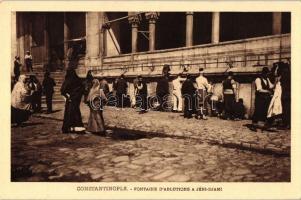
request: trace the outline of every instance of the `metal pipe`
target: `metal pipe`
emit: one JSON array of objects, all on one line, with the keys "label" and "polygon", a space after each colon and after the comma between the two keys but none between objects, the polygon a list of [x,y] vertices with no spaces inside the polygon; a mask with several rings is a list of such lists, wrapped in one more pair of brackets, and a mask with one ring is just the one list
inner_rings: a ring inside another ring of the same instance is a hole
[{"label": "metal pipe", "polygon": [[133,16],[145,13],[147,12],[138,12],[132,15],[129,15],[119,18],[111,20],[108,21],[104,23],[104,25],[119,21],[124,20],[122,19],[126,19]]}]

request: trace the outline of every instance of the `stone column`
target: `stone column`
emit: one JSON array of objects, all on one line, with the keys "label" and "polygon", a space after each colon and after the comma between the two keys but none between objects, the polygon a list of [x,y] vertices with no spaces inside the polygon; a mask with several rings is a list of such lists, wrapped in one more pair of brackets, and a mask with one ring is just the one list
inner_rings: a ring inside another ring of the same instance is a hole
[{"label": "stone column", "polygon": [[100,60],[100,55],[103,53],[99,50],[101,50],[100,45],[102,41],[100,41],[100,30],[102,25],[102,21],[103,19],[101,18],[102,14],[98,12],[87,12],[86,15],[86,63],[85,61],[86,67],[96,69],[101,65]]},{"label": "stone column", "polygon": [[131,32],[132,38],[131,45],[132,53],[136,53],[137,51],[137,47],[138,31],[138,27],[141,20],[141,16],[137,14],[134,12],[128,12],[128,16],[129,16],[128,18],[129,22],[131,25]]},{"label": "stone column", "polygon": [[68,47],[68,42],[65,42],[70,39],[70,31],[67,20],[67,14],[65,11],[64,16],[64,56],[65,62],[66,64],[68,57],[67,59]]},{"label": "stone column", "polygon": [[155,34],[156,22],[159,17],[160,12],[148,12],[150,13],[146,13],[145,15],[149,22],[149,51],[154,51],[155,49]]},{"label": "stone column", "polygon": [[25,70],[25,64],[24,60],[25,54],[25,38],[24,33],[25,35],[24,28],[24,23],[23,19],[24,17],[23,13],[17,13],[17,25],[18,39],[18,55],[20,56],[20,60],[23,66],[23,70]]},{"label": "stone column", "polygon": [[186,47],[193,46],[193,12],[186,12]]},{"label": "stone column", "polygon": [[17,44],[17,25],[16,12],[11,12],[11,59],[12,73],[13,75],[14,57],[16,56],[20,56],[18,55]]},{"label": "stone column", "polygon": [[219,43],[219,38],[220,30],[219,32],[220,26],[220,12],[213,12],[212,15],[212,33],[211,42],[215,44],[218,43]]},{"label": "stone column", "polygon": [[29,13],[26,13],[22,16],[24,17],[23,19],[24,25],[23,23],[24,31],[24,41],[25,51],[29,51],[31,50],[30,47],[30,24]]},{"label": "stone column", "polygon": [[44,14],[44,64],[48,64],[49,60],[49,40],[48,25],[48,18],[47,14]]},{"label": "stone column", "polygon": [[281,20],[282,22],[282,16],[281,12],[274,12],[273,15],[272,33],[275,34],[281,34],[282,25]]}]

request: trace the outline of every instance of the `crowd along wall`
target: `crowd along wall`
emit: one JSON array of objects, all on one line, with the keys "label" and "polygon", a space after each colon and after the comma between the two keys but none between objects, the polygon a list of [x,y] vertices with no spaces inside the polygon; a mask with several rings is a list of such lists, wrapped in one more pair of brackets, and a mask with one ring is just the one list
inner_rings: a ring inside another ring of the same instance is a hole
[{"label": "crowd along wall", "polygon": [[221,94],[221,82],[226,71],[233,71],[237,82],[238,92],[239,98],[243,98],[247,111],[248,116],[252,115],[254,107],[255,90],[253,81],[260,72],[263,66],[271,67],[274,62],[283,61],[287,62],[291,59],[290,40],[290,34],[277,35],[254,38],[225,42],[195,46],[149,52],[142,52],[108,57],[104,57],[102,67],[97,70],[97,77],[105,77],[111,81],[122,74],[126,76],[129,82],[129,93],[132,97],[134,91],[132,81],[137,75],[141,75],[147,79],[148,85],[148,91],[149,95],[154,95],[155,91],[157,78],[161,76],[163,65],[168,63],[171,67],[171,74],[172,76],[183,72],[185,66],[188,71],[185,73],[197,74],[199,67],[204,68],[205,75],[214,86],[214,93],[218,95]]}]

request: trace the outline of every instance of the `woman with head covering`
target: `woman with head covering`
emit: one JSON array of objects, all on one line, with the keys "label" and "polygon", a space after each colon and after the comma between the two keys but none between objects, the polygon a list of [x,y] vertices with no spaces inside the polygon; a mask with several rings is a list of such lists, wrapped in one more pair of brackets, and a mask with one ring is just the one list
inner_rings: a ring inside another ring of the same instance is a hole
[{"label": "woman with head covering", "polygon": [[80,104],[82,96],[84,92],[84,88],[81,80],[77,75],[74,69],[68,69],[66,73],[65,80],[61,88],[61,93],[66,99],[64,118],[62,129],[63,134],[64,133],[73,132],[84,131],[85,129],[83,126],[83,124],[80,109]]},{"label": "woman with head covering", "polygon": [[276,118],[282,114],[282,104],[281,102],[282,88],[280,80],[281,78],[281,73],[283,66],[284,63],[280,62],[278,62],[273,64],[272,73],[274,77],[274,87],[275,85],[273,96],[270,102],[267,114],[267,121],[266,128],[270,128],[275,118]]},{"label": "woman with head covering", "polygon": [[92,88],[91,88],[87,98],[88,103],[90,110],[90,114],[88,122],[87,131],[94,133],[104,133],[105,131],[103,115],[103,105],[104,103],[107,99],[104,93],[103,89],[100,88],[100,83],[97,79],[93,79],[92,84]]},{"label": "woman with head covering", "polygon": [[27,121],[31,113],[30,111],[31,109],[30,97],[31,95],[30,91],[26,85],[25,83],[26,81],[26,76],[24,75],[20,75],[18,81],[15,85],[11,95],[12,95],[11,100],[11,123],[15,123],[19,126],[22,122]]}]

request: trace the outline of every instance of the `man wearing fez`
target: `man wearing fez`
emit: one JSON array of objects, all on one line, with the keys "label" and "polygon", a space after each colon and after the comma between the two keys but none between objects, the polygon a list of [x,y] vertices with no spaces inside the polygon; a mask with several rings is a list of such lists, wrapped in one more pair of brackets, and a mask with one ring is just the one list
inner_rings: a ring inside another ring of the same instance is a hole
[{"label": "man wearing fez", "polygon": [[198,95],[197,101],[198,100],[197,104],[202,106],[199,109],[197,106],[198,111],[196,117],[197,118],[203,119],[205,120],[207,119],[205,115],[204,110],[205,103],[204,101],[208,91],[209,91],[211,87],[206,77],[204,77],[204,72],[203,68],[200,68],[199,70],[199,74],[197,78],[196,79],[196,80]]},{"label": "man wearing fez", "polygon": [[252,120],[252,125],[250,129],[253,131],[257,131],[256,127],[258,122],[261,121],[266,123],[267,119],[267,113],[268,109],[271,99],[273,85],[270,81],[268,77],[269,73],[269,69],[267,67],[263,67],[261,74],[255,81],[256,90],[255,95],[255,109]]}]

